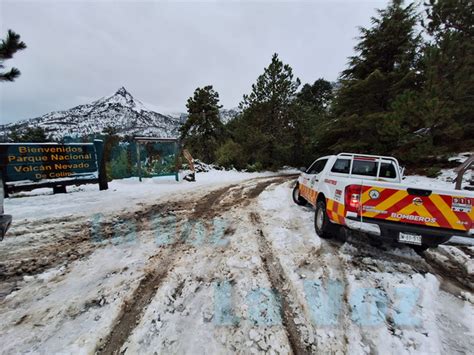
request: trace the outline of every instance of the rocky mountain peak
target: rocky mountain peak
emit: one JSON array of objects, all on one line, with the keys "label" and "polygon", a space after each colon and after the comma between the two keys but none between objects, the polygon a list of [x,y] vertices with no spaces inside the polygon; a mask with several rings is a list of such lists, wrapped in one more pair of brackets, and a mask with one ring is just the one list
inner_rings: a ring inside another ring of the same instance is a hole
[{"label": "rocky mountain peak", "polygon": [[117,104],[137,110],[148,110],[144,106],[140,101],[135,99],[126,89],[126,88],[122,86],[112,95],[98,100],[92,103],[95,105],[108,104]]},{"label": "rocky mountain peak", "polygon": [[123,86],[119,88],[116,93],[118,95],[126,96],[126,95],[130,93],[127,90],[126,88],[125,90],[125,86]]},{"label": "rocky mountain peak", "polygon": [[122,86],[123,87],[121,87],[116,91],[115,95],[119,95],[124,97],[131,96],[132,96],[126,89],[126,88]]}]

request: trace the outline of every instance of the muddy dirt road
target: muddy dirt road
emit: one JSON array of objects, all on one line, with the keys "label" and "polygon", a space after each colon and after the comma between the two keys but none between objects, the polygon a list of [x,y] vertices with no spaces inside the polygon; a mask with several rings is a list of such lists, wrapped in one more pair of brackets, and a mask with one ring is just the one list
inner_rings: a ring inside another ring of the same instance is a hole
[{"label": "muddy dirt road", "polygon": [[167,197],[129,212],[43,220],[15,225],[7,244],[0,244],[0,275],[1,353],[67,353],[134,354],[139,353],[176,354],[277,353],[285,354],[334,353],[469,353],[474,345],[473,248],[445,247],[419,255],[404,246],[373,246],[362,237],[351,236],[348,241],[322,240],[314,233],[312,209],[291,203],[292,176],[272,176]]}]

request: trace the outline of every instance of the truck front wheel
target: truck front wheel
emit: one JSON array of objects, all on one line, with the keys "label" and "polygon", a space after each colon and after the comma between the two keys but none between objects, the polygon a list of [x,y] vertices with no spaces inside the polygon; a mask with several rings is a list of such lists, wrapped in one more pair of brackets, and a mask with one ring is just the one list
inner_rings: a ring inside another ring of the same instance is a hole
[{"label": "truck front wheel", "polygon": [[303,197],[300,196],[299,188],[299,184],[297,183],[294,189],[292,194],[294,202],[298,205],[302,206],[306,205],[307,202],[306,201]]},{"label": "truck front wheel", "polygon": [[315,230],[319,237],[327,239],[332,237],[332,230],[331,230],[333,226],[328,217],[326,210],[326,205],[324,201],[321,200],[317,202],[315,214],[314,224],[315,226]]}]

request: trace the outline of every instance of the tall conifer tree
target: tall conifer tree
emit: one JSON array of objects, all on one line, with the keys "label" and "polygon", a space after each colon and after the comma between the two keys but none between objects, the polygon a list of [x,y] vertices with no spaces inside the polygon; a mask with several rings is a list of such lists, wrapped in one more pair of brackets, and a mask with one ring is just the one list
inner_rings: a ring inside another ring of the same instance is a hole
[{"label": "tall conifer tree", "polygon": [[194,93],[193,97],[190,97],[187,102],[188,116],[187,120],[180,129],[181,137],[187,147],[198,157],[209,163],[214,161],[216,148],[223,139],[224,127],[220,119],[219,110],[222,106],[219,103],[219,95],[210,84],[202,88],[197,88]]},{"label": "tall conifer tree", "polygon": [[291,110],[291,105],[295,99],[300,82],[298,78],[294,79],[293,70],[289,65],[283,63],[276,53],[272,56],[271,63],[257,79],[256,83],[252,85],[252,90],[250,94],[244,96],[240,106],[243,111],[241,119],[235,124],[240,124],[237,130],[237,142],[244,146],[244,151],[248,154],[250,163],[258,163],[265,167],[278,166],[284,162],[288,162],[291,156],[292,142],[290,132],[293,126],[294,114]]},{"label": "tall conifer tree", "polygon": [[393,0],[386,9],[378,10],[376,16],[372,18],[372,28],[360,28],[361,34],[359,43],[355,47],[357,54],[350,58],[348,67],[342,74],[334,106],[334,112],[338,119],[337,123],[338,127],[332,134],[332,141],[328,142],[334,151],[346,150],[383,153],[388,152],[396,146],[398,141],[405,132],[403,128],[403,123],[390,113],[392,104],[397,97],[408,90],[418,90],[422,84],[418,75],[420,36],[416,31],[416,26],[418,19],[413,3],[405,7],[402,0]]}]

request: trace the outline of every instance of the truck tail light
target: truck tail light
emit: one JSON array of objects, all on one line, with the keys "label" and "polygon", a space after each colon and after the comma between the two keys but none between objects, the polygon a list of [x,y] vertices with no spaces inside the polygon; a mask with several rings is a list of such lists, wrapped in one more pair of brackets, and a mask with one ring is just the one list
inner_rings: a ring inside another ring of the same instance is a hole
[{"label": "truck tail light", "polygon": [[358,213],[360,212],[360,198],[362,187],[361,185],[348,185],[345,189],[345,205],[346,211],[348,211]]}]

